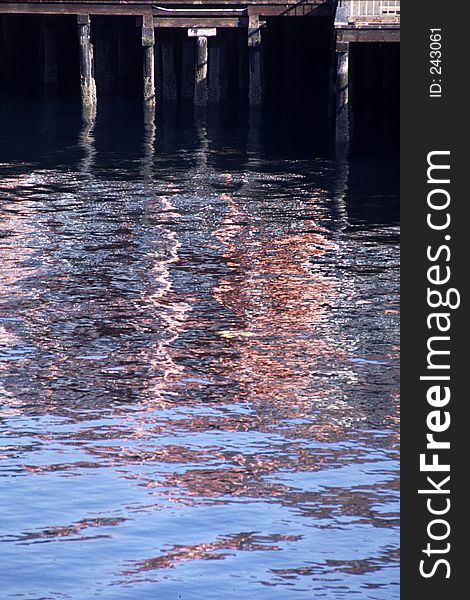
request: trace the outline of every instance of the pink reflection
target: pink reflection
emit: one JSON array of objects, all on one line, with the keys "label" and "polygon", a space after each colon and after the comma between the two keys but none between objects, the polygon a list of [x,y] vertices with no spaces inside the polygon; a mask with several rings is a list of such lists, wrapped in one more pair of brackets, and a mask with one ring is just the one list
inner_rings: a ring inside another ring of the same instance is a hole
[{"label": "pink reflection", "polygon": [[[337,282],[312,269],[312,260],[336,249],[336,245],[326,238],[325,230],[315,224],[324,216],[314,198],[305,203],[305,214],[308,218],[301,227],[297,224],[270,232],[262,231],[268,225],[255,221],[243,212],[231,197],[224,195],[229,211],[215,235],[224,247],[223,255],[231,272],[214,289],[214,297],[219,303],[233,312],[243,327],[237,330],[221,331],[220,335],[237,351],[238,360],[226,366],[252,400],[268,397],[277,403],[288,402],[293,415],[303,415],[304,409],[299,406],[302,396],[309,388],[311,380],[309,369],[314,368],[318,360],[330,356],[332,362],[345,364],[346,354],[325,339],[324,331],[317,333],[316,326],[327,318],[329,307],[334,303],[337,292]],[[243,228],[239,223],[247,220],[252,222]]]}]

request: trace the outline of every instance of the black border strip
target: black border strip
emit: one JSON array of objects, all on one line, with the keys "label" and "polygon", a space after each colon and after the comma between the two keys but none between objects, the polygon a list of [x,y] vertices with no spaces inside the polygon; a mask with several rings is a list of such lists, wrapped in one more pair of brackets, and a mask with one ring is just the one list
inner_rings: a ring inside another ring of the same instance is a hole
[{"label": "black border strip", "polygon": [[[466,221],[470,199],[466,144],[469,131],[470,100],[467,95],[470,67],[467,47],[468,29],[470,25],[470,3],[435,0],[401,0],[401,143],[402,323],[401,404],[402,408],[401,577],[401,597],[405,599],[448,600],[466,597],[467,560],[466,538],[470,529],[465,515],[469,500],[466,485],[470,438],[468,410],[470,399],[464,383],[468,351],[467,334],[470,330],[467,308],[469,265],[466,240],[470,238]],[[450,169],[435,168],[428,171],[430,161],[436,165],[449,165]],[[431,433],[431,440],[442,442],[442,447],[428,446]],[[452,308],[444,306],[446,299],[454,306],[460,301],[460,307]],[[431,354],[436,350],[442,350],[450,354]]]}]

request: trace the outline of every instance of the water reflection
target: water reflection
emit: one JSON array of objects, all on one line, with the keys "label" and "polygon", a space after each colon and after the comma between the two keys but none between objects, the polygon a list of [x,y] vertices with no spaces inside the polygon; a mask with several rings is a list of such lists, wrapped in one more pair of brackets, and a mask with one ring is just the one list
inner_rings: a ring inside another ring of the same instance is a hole
[{"label": "water reflection", "polygon": [[[226,196],[229,211],[215,234],[224,247],[223,255],[230,272],[215,286],[214,295],[217,301],[236,315],[242,329],[221,331],[220,335],[230,340],[239,358],[231,368],[246,394],[253,393],[279,403],[279,411],[292,393],[298,399],[310,390],[311,372],[318,360],[335,353],[334,362],[341,362],[342,351],[329,345],[326,340],[316,334],[316,326],[326,315],[328,308],[335,296],[335,280],[317,273],[312,278],[312,265],[318,257],[335,250],[335,246],[322,234],[326,231],[317,225],[321,218],[314,198],[305,199],[304,205],[294,209],[304,214],[301,224],[277,223],[272,227]],[[282,210],[289,211],[287,200]]]},{"label": "water reflection", "polygon": [[152,167],[154,158],[156,137],[156,117],[155,108],[144,105],[144,128],[141,165],[141,176],[144,181],[152,179]]},{"label": "water reflection", "polygon": [[94,165],[94,161],[96,154],[94,133],[95,125],[95,118],[88,117],[84,118],[82,128],[79,135],[79,145],[83,152],[83,156],[79,166],[79,172],[84,176],[89,176],[90,172]]},{"label": "water reflection", "polygon": [[178,127],[147,113],[137,128],[131,114],[117,131],[106,111],[80,129],[73,118],[60,154],[53,139],[22,163],[12,149],[2,156],[0,237],[3,262],[0,277],[1,474],[1,546],[5,569],[0,578],[6,596],[81,598],[110,594],[120,598],[175,597],[238,598],[248,593],[257,598],[324,597],[398,598],[398,531],[398,423],[397,400],[398,330],[398,239],[393,212],[381,209],[397,201],[394,187],[362,183],[369,208],[374,199],[381,207],[361,214],[354,172],[367,166],[303,153],[285,156],[264,146],[264,123],[251,115],[250,128],[226,128],[220,114]]}]

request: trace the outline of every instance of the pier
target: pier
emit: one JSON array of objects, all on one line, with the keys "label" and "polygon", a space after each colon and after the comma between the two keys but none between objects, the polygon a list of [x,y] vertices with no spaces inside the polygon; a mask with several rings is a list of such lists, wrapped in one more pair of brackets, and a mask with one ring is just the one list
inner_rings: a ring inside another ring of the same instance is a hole
[{"label": "pier", "polygon": [[[400,0],[339,0],[336,5],[335,16],[336,82],[336,91],[335,95],[336,103],[336,141],[340,144],[348,144],[351,134],[353,115],[351,97],[351,79],[350,50],[352,46],[360,43],[375,44],[393,44],[400,41]],[[385,51],[382,68],[381,81],[377,87],[382,88],[381,101],[385,107],[389,102],[389,54]],[[361,64],[365,68],[367,78],[367,65]]]},{"label": "pier", "polygon": [[[400,543],[400,420],[399,401],[400,317],[399,4],[390,2],[317,0],[28,0],[17,2],[0,1],[0,418],[2,490],[0,599],[109,600],[307,600],[339,597],[343,600],[398,600]],[[426,187],[426,154],[415,155],[417,185]],[[428,208],[422,194],[413,199],[425,214]]]},{"label": "pier", "polygon": [[392,94],[390,72],[398,72],[397,53],[390,48],[400,41],[400,0],[249,0],[222,0],[196,3],[183,0],[156,3],[149,0],[54,1],[28,0],[19,3],[0,0],[0,57],[1,91],[42,89],[49,94],[64,90],[74,93],[79,87],[83,114],[88,118],[94,118],[101,95],[140,93],[145,108],[152,110],[166,103],[192,103],[197,111],[236,100],[253,108],[280,101],[297,106],[300,95],[305,94],[306,110],[329,118],[338,144],[348,145],[360,115],[379,102],[387,114],[397,102],[397,94]]}]

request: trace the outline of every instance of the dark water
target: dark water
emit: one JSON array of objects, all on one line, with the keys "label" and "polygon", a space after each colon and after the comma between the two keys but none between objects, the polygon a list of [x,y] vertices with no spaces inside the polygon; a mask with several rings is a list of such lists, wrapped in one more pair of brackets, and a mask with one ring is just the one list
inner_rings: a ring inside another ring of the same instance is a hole
[{"label": "dark water", "polygon": [[397,170],[392,159],[333,159],[310,143],[313,133],[287,125],[211,117],[194,122],[170,117],[156,125],[122,106],[102,111],[94,127],[82,127],[74,109],[10,107],[2,110],[0,169],[0,459],[0,586],[2,598],[43,599],[259,599],[321,598],[398,599],[398,279]]}]

